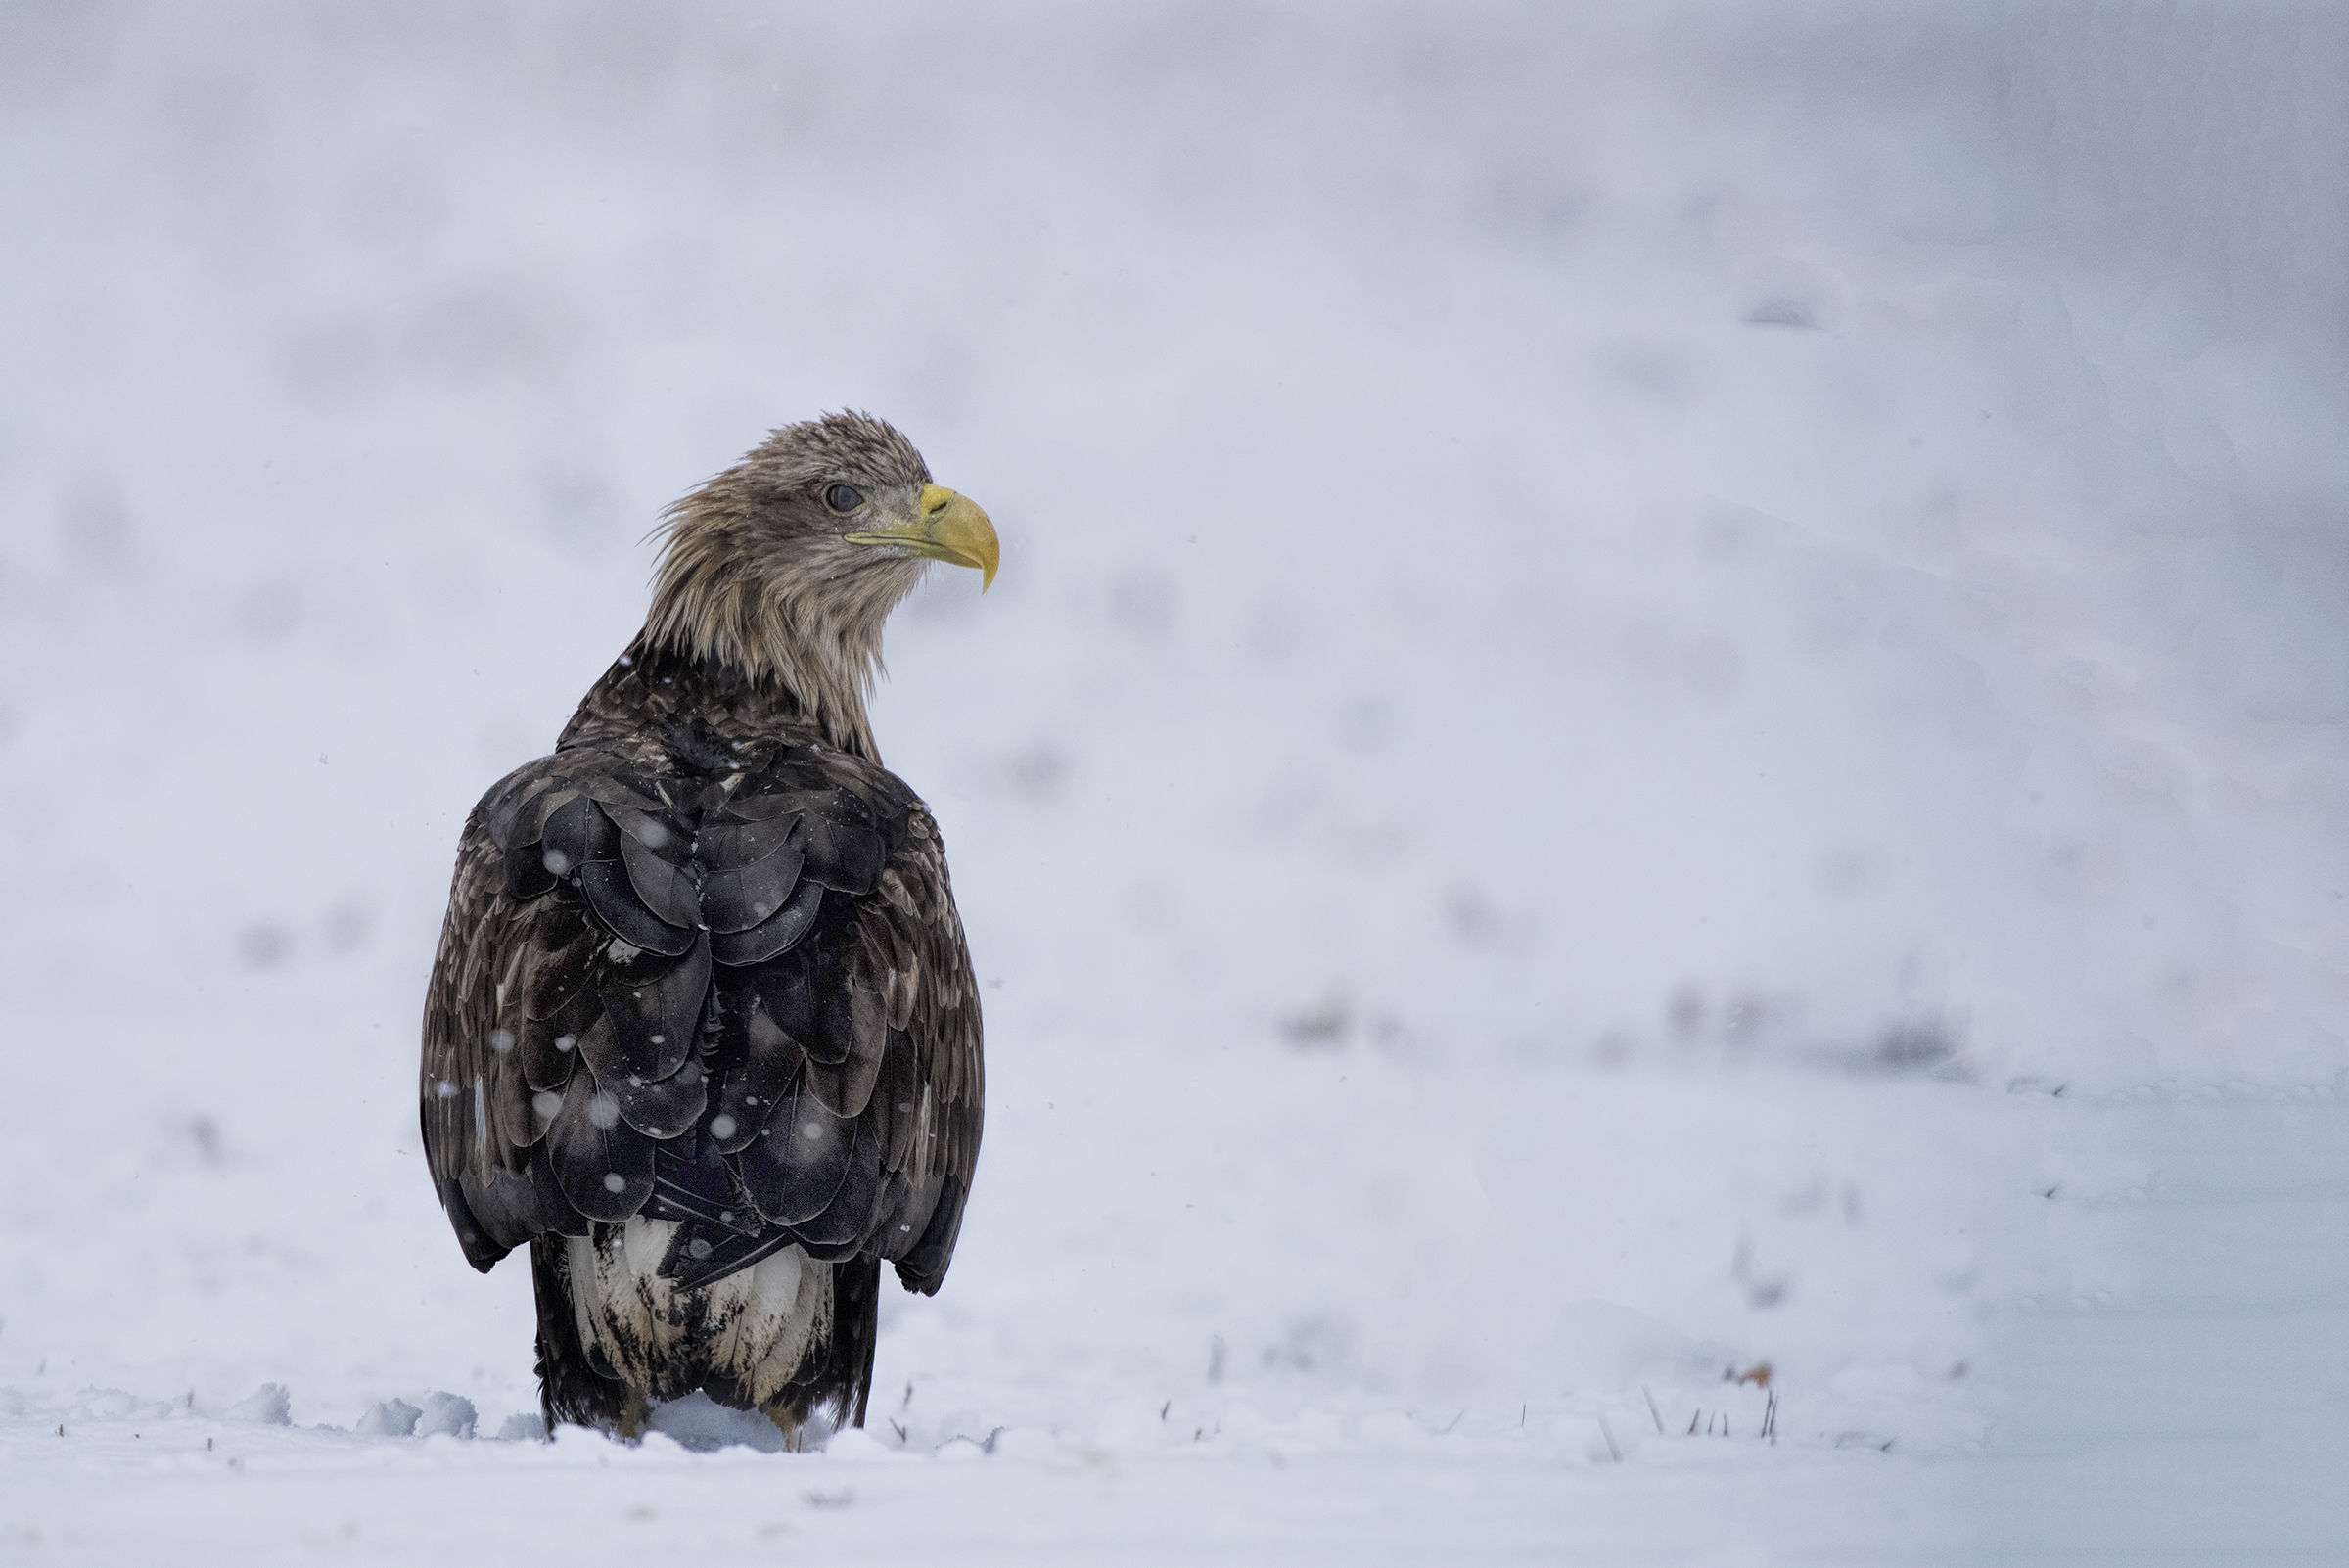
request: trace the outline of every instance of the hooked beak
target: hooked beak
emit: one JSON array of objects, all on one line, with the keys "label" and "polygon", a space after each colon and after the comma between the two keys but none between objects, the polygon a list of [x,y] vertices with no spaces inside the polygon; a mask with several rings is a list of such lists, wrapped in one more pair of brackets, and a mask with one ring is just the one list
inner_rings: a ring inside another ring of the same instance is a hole
[{"label": "hooked beak", "polygon": [[917,501],[913,520],[844,536],[851,543],[894,546],[919,556],[981,570],[983,593],[990,584],[999,561],[998,539],[989,518],[977,504],[957,492],[933,484],[924,485]]}]

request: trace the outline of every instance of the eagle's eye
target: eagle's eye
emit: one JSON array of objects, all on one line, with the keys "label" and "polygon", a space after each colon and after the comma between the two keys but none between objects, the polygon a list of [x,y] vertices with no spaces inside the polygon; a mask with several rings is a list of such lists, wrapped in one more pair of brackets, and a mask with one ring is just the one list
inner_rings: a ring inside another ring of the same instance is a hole
[{"label": "eagle's eye", "polygon": [[865,497],[857,488],[847,484],[834,484],[825,491],[824,498],[827,505],[835,512],[844,514],[853,511],[864,503]]}]

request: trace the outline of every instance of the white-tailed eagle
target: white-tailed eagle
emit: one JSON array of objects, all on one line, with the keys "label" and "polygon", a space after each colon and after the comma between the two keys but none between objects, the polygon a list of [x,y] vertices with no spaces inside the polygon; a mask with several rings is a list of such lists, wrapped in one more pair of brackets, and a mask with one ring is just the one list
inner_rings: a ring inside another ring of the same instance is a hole
[{"label": "white-tailed eagle", "polygon": [[918,796],[881,765],[864,710],[886,618],[935,559],[995,573],[998,541],[977,505],[934,484],[919,452],[890,425],[845,413],[785,428],[670,509],[646,626],[586,695],[550,754],[494,785],[467,818],[423,1020],[422,1129],[432,1177],[467,1259],[482,1271],[527,1244],[535,1287],[544,1417],[637,1436],[655,1405],[701,1390],[724,1406],[763,1412],[796,1443],[812,1423],[862,1424],[871,1375],[881,1262],[891,1262],[905,1289],[934,1294],[950,1264],[980,1144],[983,1094],[980,1007],[936,823]]}]

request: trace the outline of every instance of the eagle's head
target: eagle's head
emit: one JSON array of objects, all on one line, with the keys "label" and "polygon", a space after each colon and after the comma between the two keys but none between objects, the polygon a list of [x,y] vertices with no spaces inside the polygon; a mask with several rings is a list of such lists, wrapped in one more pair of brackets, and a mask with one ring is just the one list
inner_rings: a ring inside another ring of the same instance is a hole
[{"label": "eagle's head", "polygon": [[990,583],[999,559],[996,535],[987,515],[966,497],[934,484],[921,453],[895,428],[866,414],[845,412],[780,428],[743,459],[668,508],[645,641],[761,681],[780,683],[841,743],[871,751],[862,700],[879,669],[882,624],[934,560],[973,567]]}]

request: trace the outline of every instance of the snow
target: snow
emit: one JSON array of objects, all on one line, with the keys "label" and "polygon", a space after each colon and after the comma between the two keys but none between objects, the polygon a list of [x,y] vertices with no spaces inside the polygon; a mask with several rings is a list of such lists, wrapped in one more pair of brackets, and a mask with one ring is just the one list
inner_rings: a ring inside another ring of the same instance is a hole
[{"label": "snow", "polygon": [[[2338,1561],[2349,1555],[2349,571],[2342,17],[2320,7],[1866,7],[616,10],[20,7],[0,21],[5,380],[0,393],[0,1015],[11,1072],[0,1149],[0,1559],[110,1563],[797,1553],[812,1561],[1859,1563]],[[415,1033],[460,820],[488,783],[541,750],[638,622],[659,508],[784,419],[850,405],[895,419],[1003,536],[996,585],[941,571],[898,616],[874,727],[944,829],[988,1009],[990,1119],[978,1188],[942,1296],[887,1296],[872,1421],[806,1454],[703,1401],[667,1409],[641,1447],[536,1429],[528,1271],[464,1266],[417,1151]]]}]

